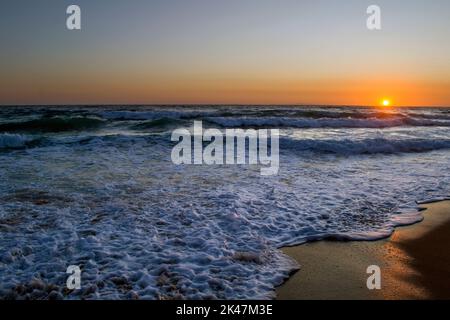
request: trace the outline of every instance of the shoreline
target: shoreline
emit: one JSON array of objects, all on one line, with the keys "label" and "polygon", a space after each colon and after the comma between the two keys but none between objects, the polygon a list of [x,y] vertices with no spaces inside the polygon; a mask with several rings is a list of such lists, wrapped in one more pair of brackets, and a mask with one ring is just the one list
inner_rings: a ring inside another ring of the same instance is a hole
[{"label": "shoreline", "polygon": [[[284,283],[276,289],[277,299],[283,300],[334,299],[340,300],[345,299],[355,300],[366,299],[385,300],[404,299],[450,299],[450,200],[420,204],[424,221],[409,226],[397,227],[392,235],[386,239],[375,241],[321,241],[308,243],[298,246],[282,248],[283,252],[298,262],[302,267]],[[381,270],[381,290],[367,290],[366,282],[370,274],[365,273],[369,265],[378,265]]]}]

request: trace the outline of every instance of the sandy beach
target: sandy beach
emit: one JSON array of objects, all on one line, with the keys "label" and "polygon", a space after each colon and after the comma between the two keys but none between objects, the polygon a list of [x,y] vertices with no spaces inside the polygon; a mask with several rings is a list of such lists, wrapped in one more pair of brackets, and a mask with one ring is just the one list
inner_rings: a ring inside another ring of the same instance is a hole
[{"label": "sandy beach", "polygon": [[[450,247],[450,200],[423,205],[424,220],[420,223],[410,226],[397,228],[393,235],[388,239],[371,242],[343,242],[323,241],[282,249],[285,253],[297,260],[302,268],[290,278],[287,282],[277,289],[277,299],[284,299],[434,299],[450,299]],[[369,265],[377,265],[381,268],[382,282],[382,290],[368,290],[366,284],[368,275],[365,271]]]}]

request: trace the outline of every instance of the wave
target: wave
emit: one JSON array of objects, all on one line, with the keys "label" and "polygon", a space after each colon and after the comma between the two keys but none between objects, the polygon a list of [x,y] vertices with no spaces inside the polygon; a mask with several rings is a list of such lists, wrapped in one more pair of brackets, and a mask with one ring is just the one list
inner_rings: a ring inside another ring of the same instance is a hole
[{"label": "wave", "polygon": [[436,139],[431,140],[427,139],[417,139],[395,140],[383,138],[372,138],[360,140],[352,140],[348,139],[340,140],[318,140],[306,139],[300,140],[288,138],[280,138],[280,147],[297,151],[306,151],[322,153],[329,153],[341,155],[382,154],[413,153],[418,153],[427,152],[445,149],[450,149],[450,139],[445,139],[440,140]]},{"label": "wave", "polygon": [[418,112],[411,113],[408,115],[414,118],[418,118],[434,120],[450,120],[450,114],[446,113],[445,114],[443,110],[442,112],[428,113],[416,113]]},{"label": "wave", "polygon": [[73,131],[95,129],[102,125],[105,121],[101,119],[93,117],[83,117],[78,116],[74,117],[61,117],[43,118],[26,121],[10,122],[0,124],[0,131],[7,132],[56,132]]},{"label": "wave", "polygon": [[378,117],[383,118],[391,115],[391,113],[365,110],[357,110],[349,108],[350,110],[332,108],[310,109],[301,108],[269,107],[216,107],[212,109],[207,107],[199,108],[178,108],[170,110],[159,109],[149,110],[110,110],[97,112],[96,115],[109,120],[152,120],[165,117],[170,118],[181,118],[186,119],[206,117],[233,117],[231,116],[241,117],[251,116],[258,117],[285,117],[308,118],[318,119],[319,118],[352,118],[361,119],[371,117]]},{"label": "wave", "polygon": [[217,112],[197,111],[193,110],[189,111],[185,110],[165,110],[137,111],[130,111],[123,110],[119,111],[105,111],[97,113],[97,115],[105,119],[109,120],[122,121],[126,121],[130,120],[139,121],[151,120],[152,121],[160,119],[191,119],[203,117],[208,116],[213,116],[217,115]]},{"label": "wave", "polygon": [[15,134],[3,133],[5,134],[0,134],[0,149],[19,149],[27,147],[33,140],[32,138],[27,137],[23,135]]},{"label": "wave", "polygon": [[281,128],[285,127],[300,128],[385,128],[403,126],[435,126],[450,127],[450,118],[441,112],[435,110],[422,112],[407,110],[400,110],[382,111],[374,109],[352,108],[317,108],[309,109],[297,107],[242,107],[192,108],[157,109],[135,110],[109,110],[93,113],[98,117],[110,121],[150,121],[143,124],[139,124],[136,128],[153,128],[160,125],[165,126],[170,122],[175,122],[179,120],[202,120],[225,127],[276,127]]},{"label": "wave", "polygon": [[384,128],[404,126],[437,126],[450,127],[450,121],[440,120],[416,119],[406,117],[396,117],[384,119],[375,118],[363,119],[333,119],[329,118],[311,119],[303,119],[283,117],[271,117],[267,118],[249,117],[208,117],[205,120],[211,123],[219,125],[223,127],[281,127],[304,128]]},{"label": "wave", "polygon": [[137,130],[147,129],[158,128],[165,128],[173,126],[181,123],[181,120],[177,119],[164,117],[165,118],[161,118],[153,120],[147,120],[139,123],[132,126],[132,129]]},{"label": "wave", "polygon": [[[359,139],[300,139],[287,136],[280,136],[280,152],[296,152],[305,153],[307,156],[312,153],[323,154],[332,154],[346,156],[384,154],[421,153],[450,149],[450,139],[428,138],[412,138],[396,139],[384,137],[379,137]],[[164,148],[168,148],[172,146],[170,139],[170,134],[156,131],[143,134],[133,134],[129,135],[123,133],[100,135],[95,134],[93,135],[54,137],[40,137],[17,134],[6,133],[0,134],[0,149],[20,149],[60,145],[73,145],[96,144],[110,143],[127,144],[144,144],[149,143],[156,144]],[[150,122],[146,124],[148,127],[160,125],[158,120],[156,123]],[[167,122],[163,121],[167,125],[175,124],[171,121]]]},{"label": "wave", "polygon": [[114,120],[118,121],[123,120],[123,121],[128,120],[153,120],[165,117],[170,118],[178,118],[180,113],[170,112],[144,111],[132,111],[120,110],[118,111],[106,111],[98,112],[97,115],[105,119],[110,120]]}]

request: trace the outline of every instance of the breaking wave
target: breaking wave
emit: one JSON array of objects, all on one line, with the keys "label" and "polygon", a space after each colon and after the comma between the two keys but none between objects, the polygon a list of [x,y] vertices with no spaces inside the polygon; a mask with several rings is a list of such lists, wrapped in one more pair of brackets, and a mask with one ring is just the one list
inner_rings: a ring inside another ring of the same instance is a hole
[{"label": "breaking wave", "polygon": [[298,151],[308,151],[322,153],[330,153],[349,156],[351,155],[370,154],[386,154],[409,153],[417,153],[434,151],[435,150],[450,149],[450,139],[433,140],[427,139],[416,139],[412,138],[400,140],[396,140],[385,138],[372,138],[357,140],[346,139],[336,140],[331,139],[327,140],[299,139],[283,138],[280,141],[282,149],[288,149]]},{"label": "breaking wave", "polygon": [[286,117],[282,118],[278,117],[261,118],[257,117],[246,118],[242,117],[209,117],[204,120],[225,127],[277,127],[281,128],[285,127],[300,128],[384,128],[404,126],[437,126],[450,127],[450,121],[440,120],[418,119],[407,117],[395,117],[383,119],[378,118],[358,119],[335,119],[329,118],[311,119]]},{"label": "breaking wave", "polygon": [[33,138],[18,134],[14,134],[4,133],[0,135],[0,150],[3,149],[20,149],[25,148],[37,142],[40,139],[33,139]]}]

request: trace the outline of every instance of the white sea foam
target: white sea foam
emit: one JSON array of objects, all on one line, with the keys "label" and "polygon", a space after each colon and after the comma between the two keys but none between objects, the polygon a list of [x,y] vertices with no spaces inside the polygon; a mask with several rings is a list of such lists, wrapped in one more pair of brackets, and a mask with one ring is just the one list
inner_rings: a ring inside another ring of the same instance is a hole
[{"label": "white sea foam", "polygon": [[80,265],[82,270],[82,290],[69,293],[67,299],[90,298],[189,298],[266,299],[274,297],[274,287],[282,282],[297,265],[276,248],[324,238],[345,239],[377,239],[388,236],[396,226],[420,221],[423,217],[417,209],[417,201],[450,197],[450,151],[448,147],[448,127],[409,128],[395,129],[284,129],[280,149],[280,168],[278,176],[260,177],[258,166],[175,166],[170,159],[171,144],[168,136],[138,134],[121,128],[115,135],[109,132],[57,133],[48,136],[49,142],[22,152],[0,152],[0,248],[0,296],[18,298],[48,298],[48,288],[55,298],[65,294],[66,268],[70,265]]}]

